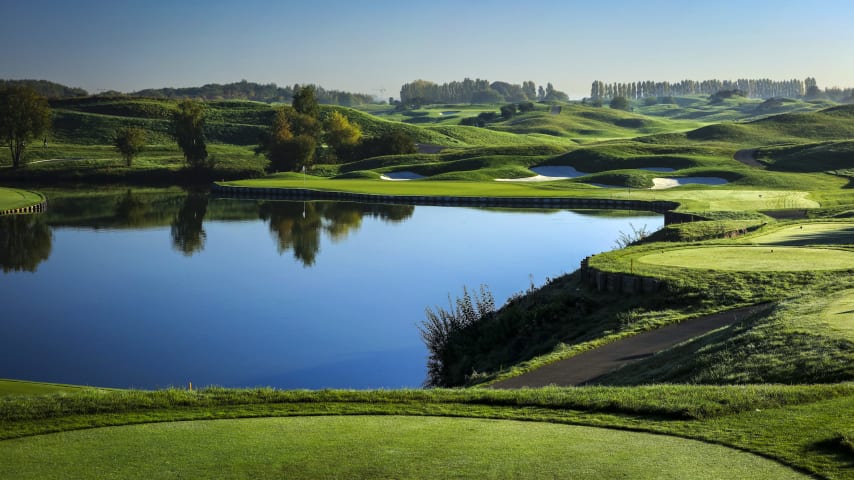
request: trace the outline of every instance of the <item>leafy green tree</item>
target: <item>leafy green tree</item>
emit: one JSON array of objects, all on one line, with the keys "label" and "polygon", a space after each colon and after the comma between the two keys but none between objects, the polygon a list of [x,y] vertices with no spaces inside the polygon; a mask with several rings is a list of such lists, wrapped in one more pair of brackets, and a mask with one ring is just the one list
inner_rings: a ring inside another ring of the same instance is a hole
[{"label": "leafy green tree", "polygon": [[381,136],[364,140],[361,144],[360,149],[360,157],[366,158],[385,155],[396,155],[416,153],[418,149],[413,137],[405,132],[395,130],[384,132]]},{"label": "leafy green tree", "polygon": [[204,131],[205,118],[202,104],[188,99],[179,103],[178,109],[173,116],[173,134],[179,146],[183,152],[188,166],[195,168],[200,168],[213,166],[208,162],[208,156]]},{"label": "leafy green tree", "polygon": [[51,121],[51,115],[47,100],[30,87],[24,86],[11,86],[0,91],[0,138],[9,148],[11,153],[13,168],[19,168],[22,163],[23,154],[30,141],[41,136],[49,129]]},{"label": "leafy green tree", "polygon": [[347,117],[338,111],[334,111],[327,120],[326,125],[325,139],[327,144],[333,148],[338,158],[347,157],[358,144],[362,136],[362,132],[358,125],[351,123]]},{"label": "leafy green tree", "polygon": [[515,104],[511,104],[509,105],[505,105],[500,107],[501,116],[506,120],[512,118],[517,112],[517,108]]},{"label": "leafy green tree", "polygon": [[126,127],[117,130],[114,140],[114,146],[120,153],[125,160],[126,166],[130,167],[134,157],[144,150],[145,144],[145,130],[135,127]]},{"label": "leafy green tree", "polygon": [[319,117],[319,106],[316,97],[316,90],[314,86],[309,85],[297,89],[294,94],[292,104],[293,107],[296,112],[315,118]]},{"label": "leafy green tree", "polygon": [[533,81],[524,81],[522,85],[522,89],[528,100],[536,100],[537,96],[536,86]]},{"label": "leafy green tree", "polygon": [[532,102],[523,102],[518,104],[518,108],[519,112],[524,113],[526,113],[534,110],[535,106]]},{"label": "leafy green tree", "polygon": [[629,110],[629,103],[626,97],[621,96],[617,96],[612,99],[609,104],[610,108],[620,110]]}]

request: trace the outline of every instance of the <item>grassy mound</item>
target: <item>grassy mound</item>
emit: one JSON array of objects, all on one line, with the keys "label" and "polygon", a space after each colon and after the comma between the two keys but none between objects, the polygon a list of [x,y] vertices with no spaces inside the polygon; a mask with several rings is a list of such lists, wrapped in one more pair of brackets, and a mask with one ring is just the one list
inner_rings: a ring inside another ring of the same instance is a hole
[{"label": "grassy mound", "polygon": [[854,269],[854,252],[827,248],[785,247],[757,247],[739,246],[735,247],[717,246],[710,246],[702,248],[689,248],[669,249],[660,253],[652,253],[638,257],[637,261],[645,264],[697,269],[741,271],[794,271],[817,270],[841,270]]},{"label": "grassy mound", "polygon": [[811,143],[800,145],[762,148],[758,150],[757,159],[767,165],[769,169],[781,171],[808,172],[816,172],[832,170],[841,170],[854,168],[854,141],[846,140],[829,142]]},{"label": "grassy mound", "polygon": [[769,459],[717,445],[660,435],[567,425],[474,419],[380,416],[330,417],[320,416],[165,423],[69,432],[0,442],[0,476],[7,478],[74,478],[90,476],[129,478],[191,477],[198,478],[453,478],[568,478],[581,474],[605,478],[716,478],[791,479],[808,477]]},{"label": "grassy mound", "polygon": [[[436,477],[443,467],[435,461],[454,466],[453,477],[473,465],[471,478],[518,476],[525,478],[528,470],[541,473],[532,462],[534,458],[556,471],[585,463],[592,477],[669,475],[657,462],[667,456],[673,457],[667,467],[677,473],[678,465],[693,465],[695,470],[678,474],[673,478],[696,478],[706,472],[703,454],[730,469],[751,457],[725,448],[708,450],[709,445],[682,440],[695,439],[760,454],[807,472],[831,478],[844,476],[847,458],[839,456],[840,432],[851,432],[850,421],[838,413],[854,407],[854,385],[841,384],[818,386],[755,385],[736,387],[686,386],[551,388],[514,391],[470,390],[301,391],[205,389],[200,391],[168,390],[154,392],[85,390],[61,395],[0,397],[0,439],[0,473],[5,478],[68,478],[106,476],[115,471],[120,477],[153,476],[191,469],[190,477],[239,477],[290,474],[312,476],[341,472],[342,477]],[[680,438],[542,424],[531,421],[604,427],[671,435]],[[769,463],[754,463],[746,477],[764,470]],[[502,421],[464,420],[460,417],[503,420],[527,420],[524,424]],[[791,470],[777,469],[774,475],[793,475]],[[210,476],[199,473],[218,467]],[[123,425],[137,425],[118,428],[92,428]],[[333,417],[329,415],[360,415],[356,417]],[[711,478],[728,477],[726,471]]]}]

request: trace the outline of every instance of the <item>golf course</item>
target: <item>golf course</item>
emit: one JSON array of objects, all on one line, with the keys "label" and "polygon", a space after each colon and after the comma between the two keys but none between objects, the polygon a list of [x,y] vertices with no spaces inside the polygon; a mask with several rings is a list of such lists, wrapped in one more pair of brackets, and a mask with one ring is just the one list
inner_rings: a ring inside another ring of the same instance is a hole
[{"label": "golf course", "polygon": [[[263,139],[276,138],[275,119],[294,114],[291,106],[241,100],[203,101],[209,166],[192,168],[171,135],[173,116],[184,107],[178,100],[115,95],[51,98],[51,137],[25,151],[26,164],[14,169],[8,151],[0,153],[0,213],[49,201],[46,213],[3,215],[11,232],[91,226],[127,236],[146,225],[181,239],[209,240],[213,252],[222,223],[201,228],[204,215],[226,221],[270,220],[264,235],[280,233],[279,251],[304,246],[307,225],[330,232],[335,242],[356,234],[363,216],[322,206],[320,200],[372,195],[384,206],[365,211],[393,223],[407,217],[392,209],[404,205],[484,206],[488,211],[553,210],[562,200],[604,209],[614,218],[631,201],[665,216],[664,227],[652,232],[637,224],[540,285],[520,277],[518,292],[497,306],[484,286],[477,293],[447,284],[448,307],[428,307],[427,319],[401,319],[417,325],[427,348],[425,389],[278,389],[259,383],[239,388],[186,384],[157,389],[52,383],[52,379],[0,379],[0,478],[744,478],[854,478],[854,249],[854,105],[802,98],[774,103],[738,95],[719,100],[700,95],[632,102],[629,110],[583,102],[541,101],[502,117],[503,104],[317,105],[318,125],[345,121],[359,130],[363,143],[332,153],[333,139],[317,145],[318,160],[285,171]],[[116,130],[129,125],[144,131],[145,147],[129,163],[111,143]],[[377,138],[405,138],[407,151],[360,155]],[[420,245],[407,245],[413,289],[419,289]],[[364,322],[385,305],[366,301],[350,309]],[[211,322],[183,336],[191,344],[225,320]],[[383,244],[369,251],[379,266],[397,245]],[[296,199],[294,217],[277,216],[276,203]],[[94,199],[91,208],[70,211],[78,198]],[[582,227],[564,234],[566,244],[585,234]],[[181,271],[168,271],[179,288],[203,289],[180,283]],[[514,251],[492,257],[493,263],[512,262]],[[54,218],[50,200],[66,197]],[[202,251],[188,247],[180,261]],[[346,273],[347,282],[359,283],[359,275]],[[537,240],[518,247],[537,251]],[[146,211],[143,198],[159,199]],[[36,271],[36,265],[7,269]]]}]

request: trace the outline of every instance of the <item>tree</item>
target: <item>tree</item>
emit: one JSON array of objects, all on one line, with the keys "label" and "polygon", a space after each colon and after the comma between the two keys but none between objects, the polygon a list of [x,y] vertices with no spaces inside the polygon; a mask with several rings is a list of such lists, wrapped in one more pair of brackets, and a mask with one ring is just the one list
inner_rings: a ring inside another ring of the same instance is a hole
[{"label": "tree", "polygon": [[47,100],[30,87],[23,86],[12,86],[0,91],[0,137],[9,147],[11,153],[13,168],[19,168],[22,163],[23,154],[28,144],[32,139],[40,137],[48,130],[51,120],[51,115]]},{"label": "tree", "polygon": [[179,103],[178,108],[173,117],[173,134],[184,154],[188,166],[195,168],[209,167],[208,158],[204,133],[204,126],[205,120],[203,106],[198,102],[186,100]]},{"label": "tree", "polygon": [[114,140],[114,147],[118,150],[125,160],[126,166],[131,167],[133,158],[141,152],[145,146],[145,130],[135,127],[126,127],[117,130]]},{"label": "tree", "polygon": [[609,105],[611,109],[625,110],[629,110],[629,103],[625,96],[617,96],[612,99]]},{"label": "tree", "polygon": [[534,110],[534,104],[531,102],[521,102],[523,103],[519,103],[518,108],[519,112],[524,113],[526,113]]},{"label": "tree", "polygon": [[296,90],[293,97],[292,105],[295,111],[301,114],[307,115],[310,117],[317,118],[319,114],[319,106],[316,97],[316,90],[314,86],[308,85],[309,86],[302,87]]},{"label": "tree", "polygon": [[338,111],[333,111],[326,123],[326,131],[325,135],[326,143],[333,148],[339,157],[344,156],[354,148],[359,142],[362,136],[361,129],[356,125],[351,123],[347,117]]},{"label": "tree", "polygon": [[511,104],[509,105],[505,105],[500,107],[501,116],[506,120],[512,118],[517,112],[517,108],[515,104]]},{"label": "tree", "polygon": [[416,153],[418,149],[412,136],[404,132],[395,130],[383,133],[381,136],[364,140],[360,147],[360,157],[365,158],[386,155],[396,155]]}]

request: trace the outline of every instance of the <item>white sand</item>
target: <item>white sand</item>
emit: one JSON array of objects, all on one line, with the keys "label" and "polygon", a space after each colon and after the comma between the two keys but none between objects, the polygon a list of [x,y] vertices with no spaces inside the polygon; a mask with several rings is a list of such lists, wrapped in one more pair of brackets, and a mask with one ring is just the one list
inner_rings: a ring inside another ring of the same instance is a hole
[{"label": "white sand", "polygon": [[405,181],[418,179],[425,177],[413,172],[405,171],[401,171],[397,172],[390,172],[379,177],[383,180],[392,181]]},{"label": "white sand", "polygon": [[650,189],[666,189],[689,184],[716,185],[721,185],[729,183],[727,180],[719,177],[677,177],[673,178],[654,178],[653,180],[654,186]]},{"label": "white sand", "polygon": [[538,175],[529,177],[510,179],[496,179],[496,181],[511,182],[541,182],[575,178],[587,175],[587,173],[578,171],[573,167],[569,166],[542,166],[529,169]]}]

